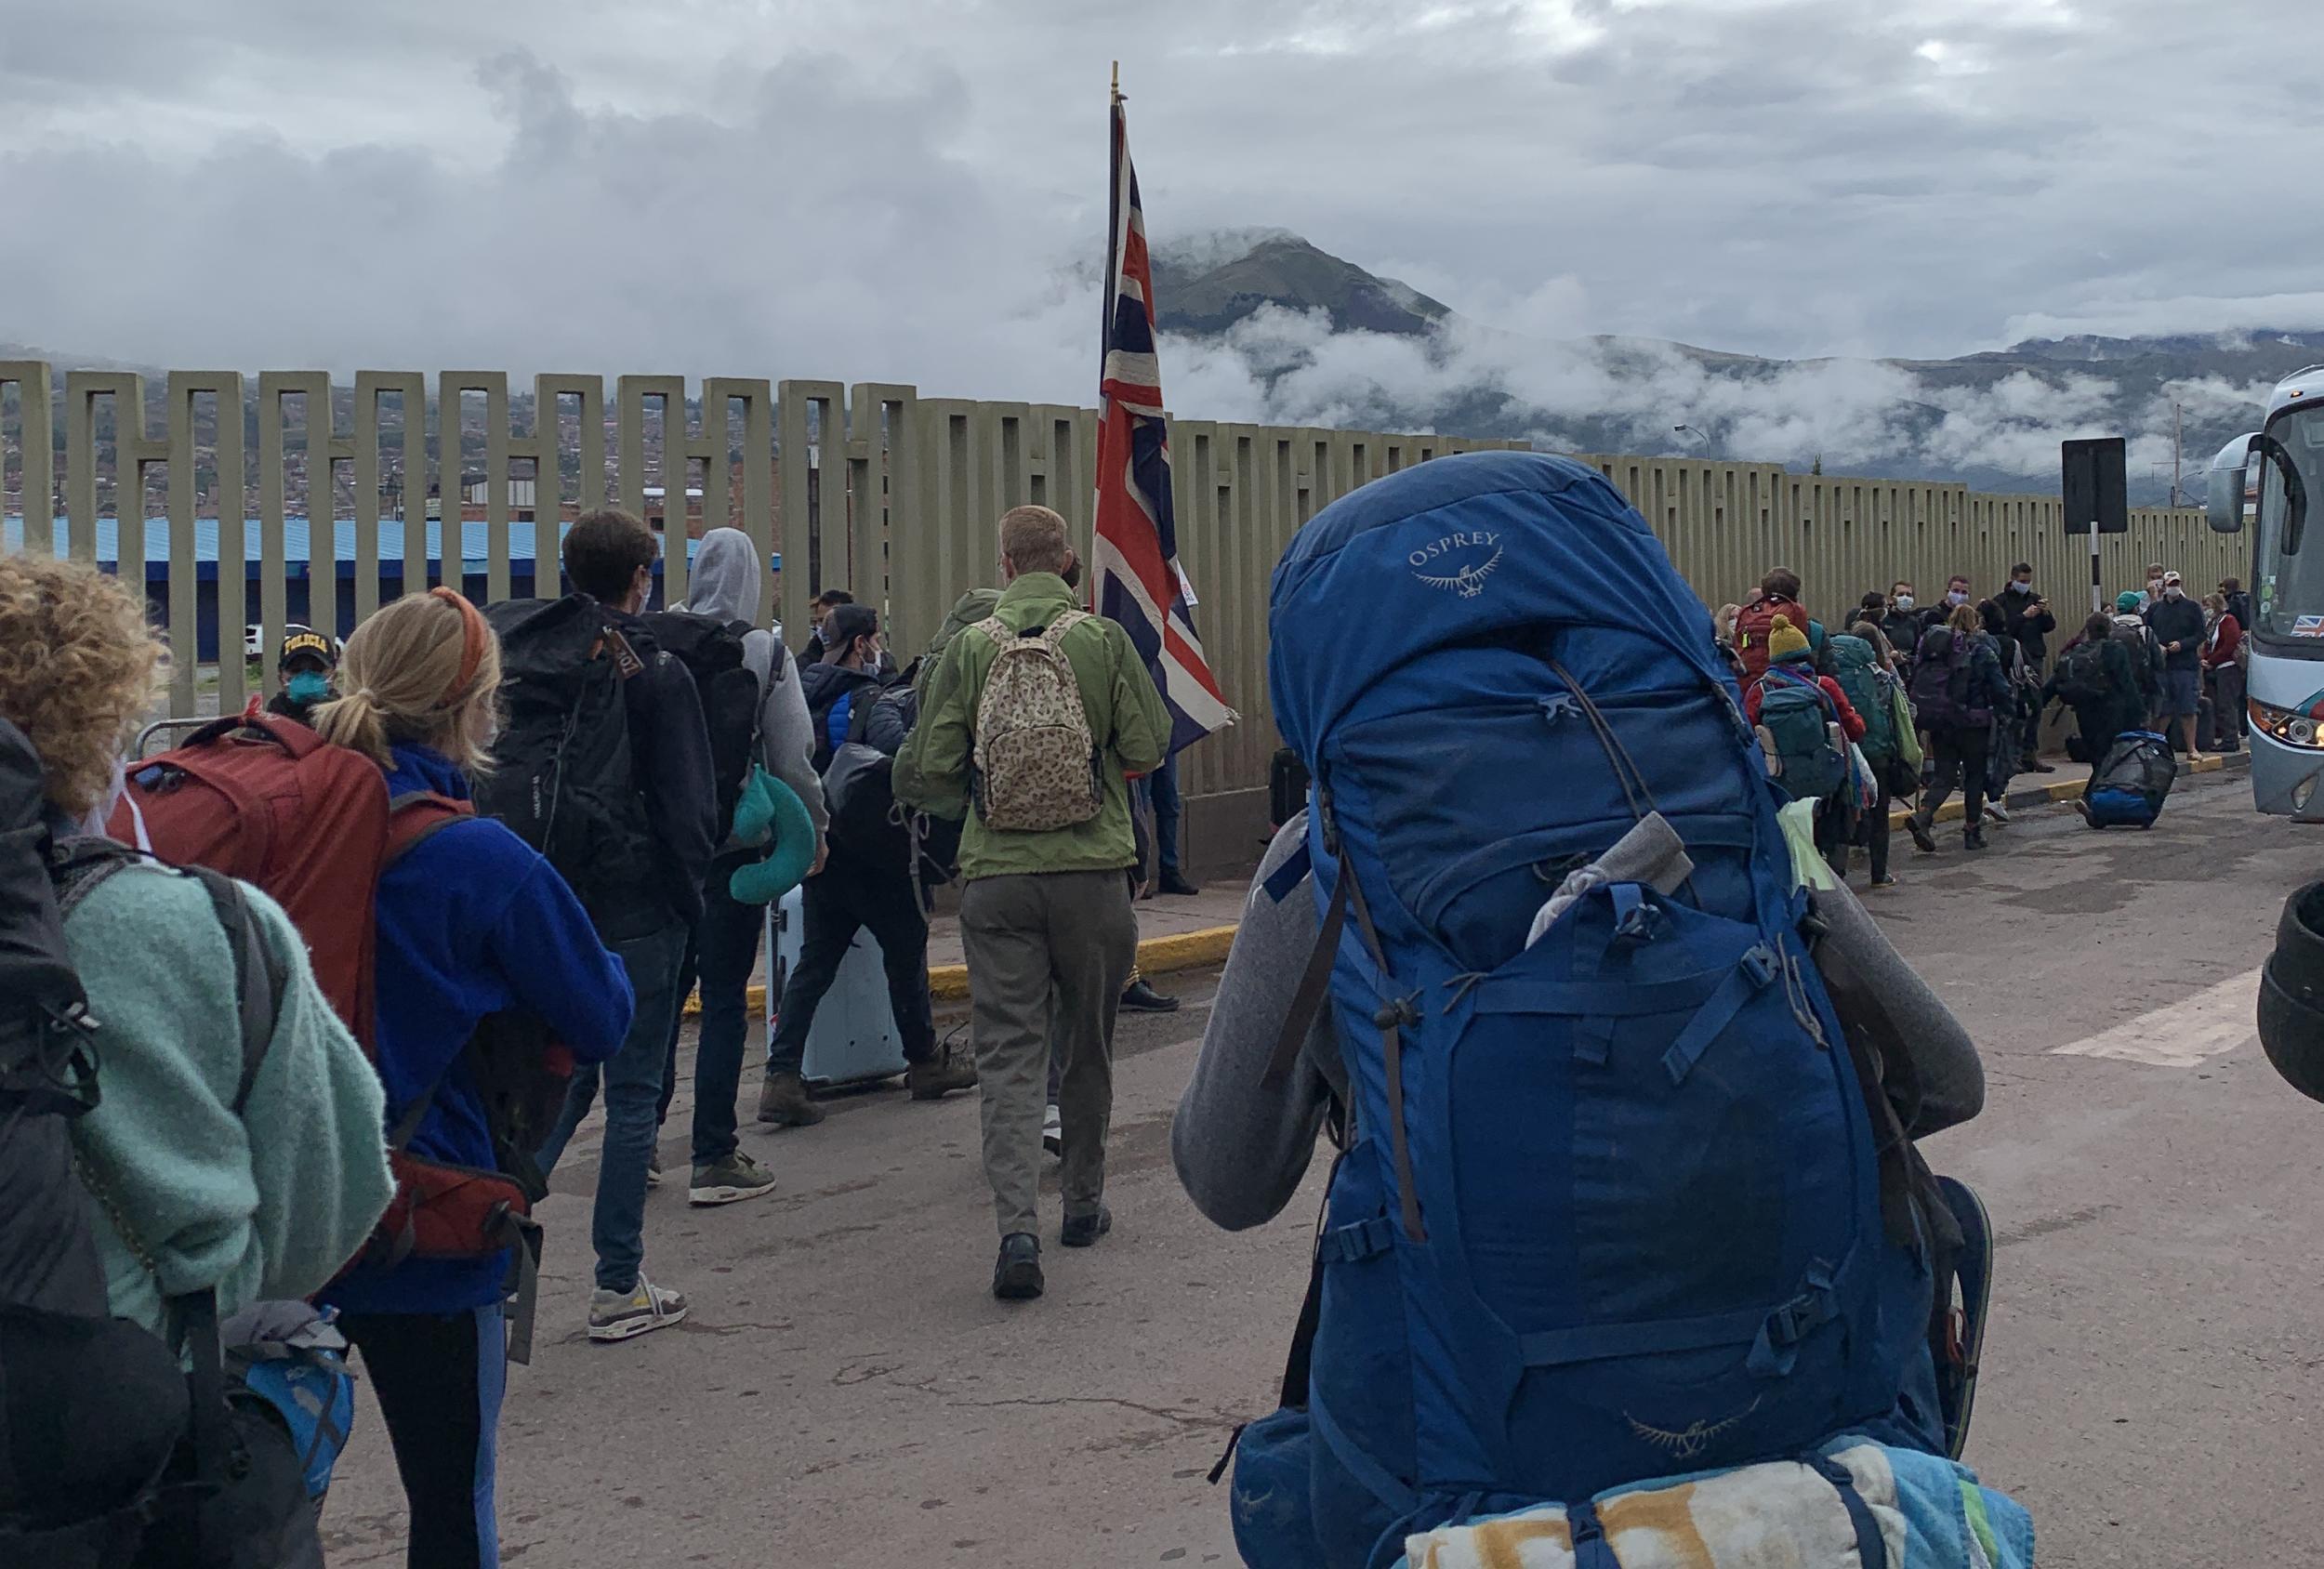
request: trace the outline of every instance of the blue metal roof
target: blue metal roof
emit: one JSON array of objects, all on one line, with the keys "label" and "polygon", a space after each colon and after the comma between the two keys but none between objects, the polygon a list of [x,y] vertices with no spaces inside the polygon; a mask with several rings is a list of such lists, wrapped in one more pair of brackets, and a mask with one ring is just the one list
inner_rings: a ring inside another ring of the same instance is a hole
[{"label": "blue metal roof", "polygon": [[[488,525],[479,521],[459,523],[462,565],[481,574],[489,559]],[[285,561],[309,566],[312,563],[310,525],[305,517],[290,517],[284,523]],[[167,519],[148,519],[145,523],[144,554],[149,569],[170,564],[171,527]],[[377,526],[377,557],[383,564],[403,562],[406,527],[401,520],[383,520]],[[197,564],[214,569],[218,558],[218,525],[216,520],[197,519],[194,523],[194,552]],[[528,564],[535,558],[535,524],[512,521],[508,526],[508,560]],[[103,516],[97,520],[95,558],[99,564],[115,565],[119,557],[118,520]],[[344,567],[356,560],[356,523],[341,519],[334,523],[334,560]],[[19,515],[0,519],[0,546],[13,552],[24,548],[23,521]],[[259,521],[251,518],[244,524],[244,557],[253,566],[260,561],[262,534]],[[442,524],[431,521],[426,524],[426,558],[432,562],[442,560]],[[53,528],[54,551],[65,557],[70,529],[65,518],[58,518]],[[688,539],[688,560],[691,564],[700,541]],[[770,563],[780,571],[780,553]],[[561,544],[564,526],[561,523],[558,537]]]}]

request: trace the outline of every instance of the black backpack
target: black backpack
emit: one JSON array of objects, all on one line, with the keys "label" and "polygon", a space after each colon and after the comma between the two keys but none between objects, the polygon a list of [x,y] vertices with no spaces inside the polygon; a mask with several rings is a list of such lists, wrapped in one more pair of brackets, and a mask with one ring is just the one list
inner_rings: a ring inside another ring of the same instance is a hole
[{"label": "black backpack", "polygon": [[[112,1317],[95,1235],[95,1205],[110,1206],[102,1174],[76,1158],[72,1124],[99,1102],[93,1022],[63,939],[64,916],[107,877],[142,861],[135,851],[104,839],[54,839],[41,813],[41,763],[21,733],[0,720],[0,1562],[82,1569],[228,1569],[280,1563],[300,1541],[313,1548],[313,1516],[287,1434],[228,1378],[213,1292],[206,1289],[167,1299],[191,1369],[181,1373],[178,1350],[137,1325]],[[244,1048],[234,1110],[245,1102],[273,1034],[286,976],[265,943],[237,883],[198,867],[166,874],[197,877],[233,948]]]},{"label": "black backpack", "polygon": [[[734,810],[758,754],[763,695],[759,681],[745,664],[744,638],[753,627],[744,620],[725,622],[682,611],[667,611],[644,617],[657,647],[683,664],[693,679],[704,715],[717,787],[718,831],[721,837],[732,831]],[[770,684],[781,676],[786,652],[776,643],[768,678]]]},{"label": "black backpack", "polygon": [[2055,680],[2057,693],[2069,704],[2084,704],[2101,701],[2109,696],[2111,689],[2106,678],[2104,659],[2105,643],[2086,640],[2068,652],[2059,665]]},{"label": "black backpack", "polygon": [[636,773],[625,688],[658,652],[651,640],[615,628],[594,599],[575,593],[556,600],[521,600],[495,602],[483,611],[501,641],[505,727],[495,747],[495,769],[475,783],[477,812],[496,818],[545,856],[574,891],[606,942],[634,936],[661,919],[658,902],[640,895],[661,885],[649,819]]},{"label": "black backpack", "polygon": [[1971,686],[1974,675],[1974,648],[1968,639],[1940,626],[1926,635],[1918,650],[1909,685],[1909,694],[1919,725],[1931,730],[1976,729],[1991,722],[1990,707],[1972,705]]}]

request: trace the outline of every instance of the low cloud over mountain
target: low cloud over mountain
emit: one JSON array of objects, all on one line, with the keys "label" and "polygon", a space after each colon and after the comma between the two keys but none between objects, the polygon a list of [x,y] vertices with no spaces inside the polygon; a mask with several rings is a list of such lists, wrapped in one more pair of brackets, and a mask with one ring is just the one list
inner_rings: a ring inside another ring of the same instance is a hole
[{"label": "low cloud over mountain", "polygon": [[2134,495],[2159,501],[2171,486],[2174,414],[2182,420],[2188,490],[2199,493],[2199,471],[2221,442],[2251,424],[2257,406],[2278,378],[2324,358],[2324,331],[2278,331],[2118,337],[2080,333],[1940,361],[1757,358],[1652,338],[1600,336],[1552,338],[1495,329],[1279,231],[1159,243],[1155,292],[1166,333],[1165,375],[1173,405],[1211,417],[1525,437],[1559,450],[1699,454],[1880,475],[1958,479],[1989,490],[2054,490],[2061,439],[2124,434]]}]

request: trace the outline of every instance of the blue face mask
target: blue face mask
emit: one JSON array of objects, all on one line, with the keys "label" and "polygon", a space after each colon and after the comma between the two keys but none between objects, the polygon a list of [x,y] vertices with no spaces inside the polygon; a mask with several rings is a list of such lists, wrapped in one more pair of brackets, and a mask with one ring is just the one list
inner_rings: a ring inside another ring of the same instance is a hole
[{"label": "blue face mask", "polygon": [[327,676],[319,672],[302,670],[292,675],[285,684],[285,692],[292,701],[303,704],[314,704],[327,700],[330,694],[330,681]]}]

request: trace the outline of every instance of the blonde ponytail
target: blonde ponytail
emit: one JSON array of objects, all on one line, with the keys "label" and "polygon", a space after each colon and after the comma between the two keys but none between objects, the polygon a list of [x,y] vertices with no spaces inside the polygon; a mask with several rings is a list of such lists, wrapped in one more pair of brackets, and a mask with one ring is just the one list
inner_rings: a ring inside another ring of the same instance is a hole
[{"label": "blonde ponytail", "polygon": [[490,767],[479,709],[494,704],[501,678],[497,642],[471,605],[456,594],[439,588],[429,595],[407,597],[383,608],[356,628],[347,642],[338,672],[344,696],[317,707],[312,722],[324,740],[362,753],[384,768],[391,765],[390,745],[401,742],[429,745],[472,774]]}]

